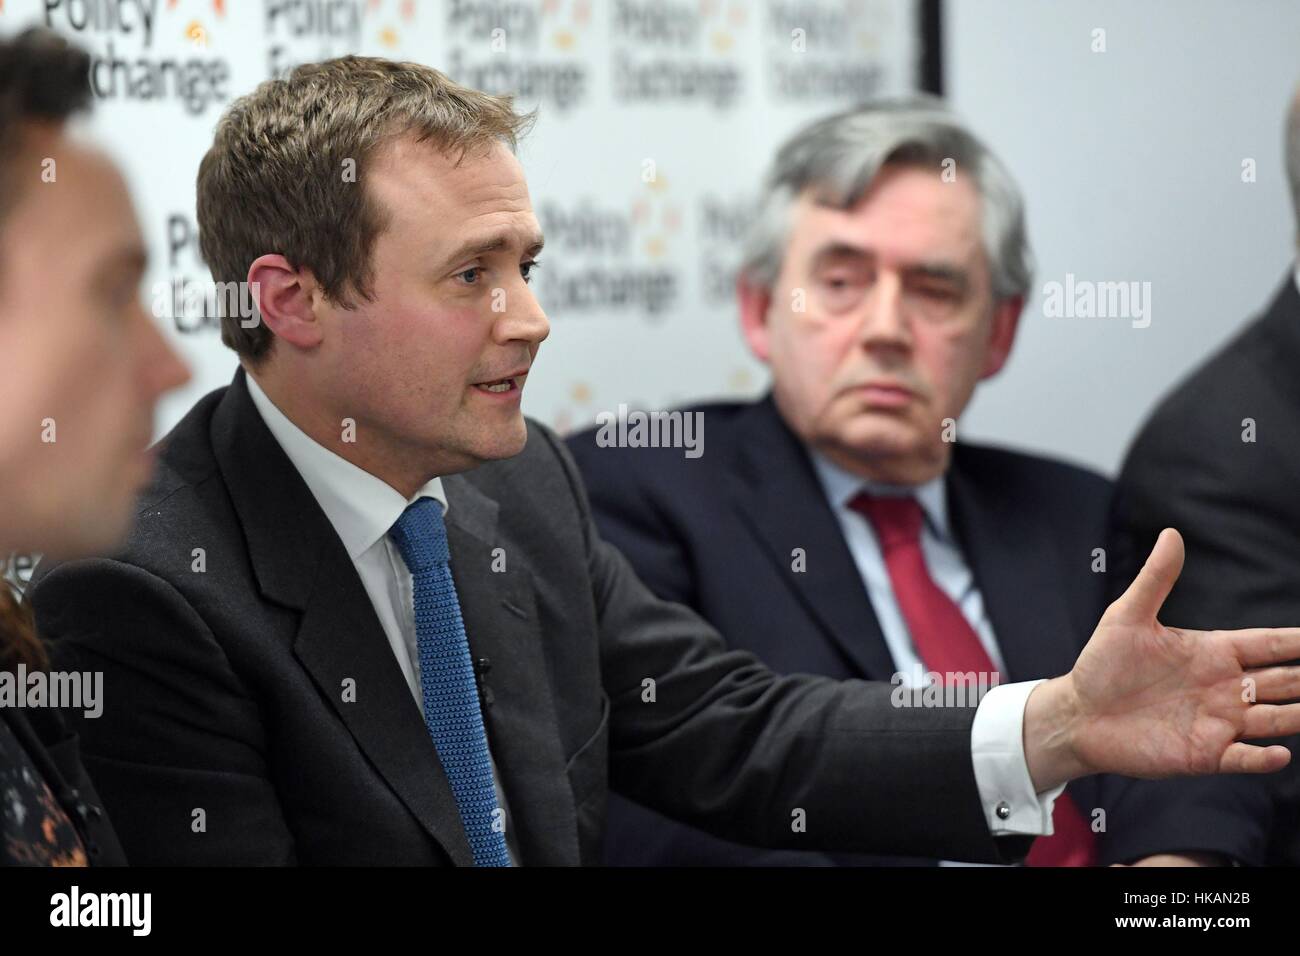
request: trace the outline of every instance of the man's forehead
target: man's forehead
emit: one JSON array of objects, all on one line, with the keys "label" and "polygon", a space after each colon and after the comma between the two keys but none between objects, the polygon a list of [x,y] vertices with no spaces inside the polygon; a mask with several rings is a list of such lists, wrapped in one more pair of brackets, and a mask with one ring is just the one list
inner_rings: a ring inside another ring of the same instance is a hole
[{"label": "man's forehead", "polygon": [[[912,196],[890,200],[887,205],[877,203],[875,192],[869,192],[849,208],[837,207],[809,192],[801,196],[795,206],[790,239],[792,244],[814,252],[832,246],[871,252],[901,245],[913,246],[919,244],[950,254],[972,254],[978,251],[981,241],[978,206],[973,208],[973,215],[965,215],[965,203],[950,204]],[[910,227],[904,231],[895,227],[902,221]]]},{"label": "man's forehead", "polygon": [[18,165],[18,175],[27,177],[11,216],[17,226],[34,239],[39,234],[60,235],[83,244],[93,243],[108,249],[130,244],[139,245],[139,227],[126,183],[113,161],[99,148],[42,130],[37,139],[25,141],[23,151],[11,161]]},{"label": "man's forehead", "polygon": [[427,201],[445,205],[470,204],[496,200],[505,204],[528,203],[528,190],[522,167],[509,149],[502,142],[476,146],[467,150],[440,148],[429,141],[421,141],[412,136],[403,136],[390,141],[375,156],[370,178],[382,192],[400,198],[399,208],[410,206],[412,202]]},{"label": "man's forehead", "polygon": [[520,164],[504,144],[478,148],[462,154],[441,150],[431,144],[406,137],[394,141],[377,156],[371,177],[376,199],[384,206],[391,230],[413,231],[433,237],[441,248],[459,244],[469,237],[487,241],[505,233],[527,246],[539,231]]},{"label": "man's forehead", "polygon": [[97,191],[107,183],[125,190],[125,183],[113,160],[96,144],[81,134],[73,134],[70,129],[58,124],[45,122],[32,122],[23,125],[21,148],[11,161],[20,164],[20,173],[26,173],[30,182],[56,186],[60,184],[83,186],[89,191]]}]

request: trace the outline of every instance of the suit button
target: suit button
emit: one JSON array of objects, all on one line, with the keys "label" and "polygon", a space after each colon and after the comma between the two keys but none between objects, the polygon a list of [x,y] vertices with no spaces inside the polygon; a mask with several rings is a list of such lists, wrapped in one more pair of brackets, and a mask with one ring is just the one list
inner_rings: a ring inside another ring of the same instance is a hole
[{"label": "suit button", "polygon": [[1002,800],[997,806],[995,810],[997,817],[1001,820],[1005,820],[1009,818],[1011,814],[1011,809],[1008,803]]}]

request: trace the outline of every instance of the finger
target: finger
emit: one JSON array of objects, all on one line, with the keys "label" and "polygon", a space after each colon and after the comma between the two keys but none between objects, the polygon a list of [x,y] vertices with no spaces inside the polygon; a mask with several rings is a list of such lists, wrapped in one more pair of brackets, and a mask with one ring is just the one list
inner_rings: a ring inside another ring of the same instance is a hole
[{"label": "finger", "polygon": [[1225,632],[1230,639],[1242,668],[1263,667],[1293,660],[1300,659],[1300,628],[1279,628],[1273,629],[1256,628]]},{"label": "finger", "polygon": [[[1280,702],[1300,699],[1300,666],[1284,666],[1251,671],[1242,677],[1243,699],[1250,702]],[[1246,696],[1247,689],[1253,690],[1253,695]]]},{"label": "finger", "polygon": [[1146,624],[1154,620],[1181,572],[1184,555],[1183,542],[1178,532],[1170,527],[1161,532],[1143,567],[1125,592],[1108,609],[1102,620],[1111,623]]},{"label": "finger", "polygon": [[1265,704],[1257,703],[1250,706],[1245,712],[1244,730],[1242,736],[1246,738],[1255,738],[1285,736],[1300,733],[1300,704]]},{"label": "finger", "polygon": [[1273,745],[1264,747],[1235,741],[1225,751],[1221,759],[1219,773],[1271,773],[1280,770],[1290,762],[1290,752],[1285,746]]}]

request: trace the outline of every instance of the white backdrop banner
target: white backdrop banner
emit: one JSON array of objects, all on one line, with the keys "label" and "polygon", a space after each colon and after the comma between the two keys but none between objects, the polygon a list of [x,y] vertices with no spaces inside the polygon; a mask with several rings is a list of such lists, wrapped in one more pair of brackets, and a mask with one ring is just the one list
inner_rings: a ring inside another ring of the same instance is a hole
[{"label": "white backdrop banner", "polygon": [[539,109],[538,124],[519,150],[547,242],[535,284],[553,327],[525,391],[524,410],[563,431],[584,425],[619,404],[658,409],[700,398],[754,394],[765,386],[765,373],[748,357],[737,331],[732,284],[739,241],[750,218],[762,173],[781,139],[802,123],[869,97],[914,89],[920,50],[914,2],[903,0],[296,0],[0,0],[0,28],[9,34],[32,24],[49,25],[90,50],[97,105],[91,129],[126,171],[152,254],[144,294],[194,369],[193,382],[165,401],[157,425],[164,432],[201,394],[227,383],[237,363],[220,342],[217,315],[210,300],[188,292],[211,284],[196,241],[194,179],[216,122],[229,101],[300,63],[353,52],[426,62],[469,86],[517,94],[521,107]]}]

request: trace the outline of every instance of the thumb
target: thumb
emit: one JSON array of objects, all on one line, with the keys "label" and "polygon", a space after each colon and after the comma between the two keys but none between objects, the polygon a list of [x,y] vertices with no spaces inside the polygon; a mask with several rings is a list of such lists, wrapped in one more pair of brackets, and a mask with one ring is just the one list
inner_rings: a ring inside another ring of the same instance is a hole
[{"label": "thumb", "polygon": [[1122,596],[1112,603],[1102,619],[1108,623],[1144,624],[1154,621],[1159,611],[1179,577],[1184,561],[1184,548],[1181,536],[1175,529],[1167,528],[1161,532],[1142,569]]}]

